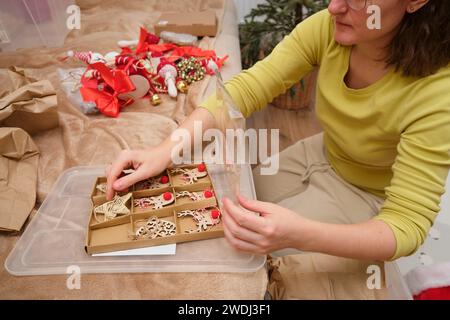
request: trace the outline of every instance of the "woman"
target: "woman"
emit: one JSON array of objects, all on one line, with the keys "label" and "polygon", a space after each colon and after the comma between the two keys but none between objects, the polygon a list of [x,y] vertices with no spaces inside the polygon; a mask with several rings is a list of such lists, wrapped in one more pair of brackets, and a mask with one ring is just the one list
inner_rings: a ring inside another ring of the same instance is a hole
[{"label": "woman", "polygon": [[[385,261],[412,254],[423,242],[439,210],[440,197],[443,193],[449,167],[450,131],[450,26],[449,22],[450,2],[437,0],[350,0],[332,0],[327,10],[318,13],[298,25],[273,51],[270,56],[228,82],[226,87],[245,116],[267,105],[275,97],[284,92],[316,66],[320,66],[317,90],[317,115],[325,132],[301,141],[280,153],[280,171],[274,176],[260,176],[258,169],[253,173],[259,202],[238,197],[241,206],[262,215],[250,215],[227,199],[223,199],[225,235],[230,244],[239,250],[264,254],[287,248],[319,252],[350,258]],[[138,181],[159,173],[170,164],[170,151],[174,143],[168,139],[158,147],[146,150],[124,151],[108,170],[108,197]],[[204,129],[215,126],[215,104],[212,96],[180,126],[193,132],[193,121],[202,121]],[[369,29],[367,22],[371,15],[366,9],[369,4],[378,6],[381,11],[381,29]],[[133,174],[119,178],[121,171],[128,167],[138,168]]]}]

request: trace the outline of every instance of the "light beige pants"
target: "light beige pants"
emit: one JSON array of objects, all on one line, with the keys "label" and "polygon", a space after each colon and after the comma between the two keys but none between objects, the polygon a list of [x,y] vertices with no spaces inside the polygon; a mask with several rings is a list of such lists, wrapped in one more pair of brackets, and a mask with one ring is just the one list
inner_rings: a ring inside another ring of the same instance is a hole
[{"label": "light beige pants", "polygon": [[364,191],[343,180],[333,169],[327,160],[323,143],[323,132],[300,141],[281,152],[279,156],[279,172],[275,175],[260,175],[259,168],[254,168],[253,173],[257,197],[261,201],[277,203],[298,213],[305,217],[323,222],[345,224],[356,223],[368,220],[377,214],[384,200],[377,196]]},{"label": "light beige pants", "polygon": [[[258,167],[253,170],[256,192],[258,200],[276,203],[290,209],[307,218],[329,223],[346,224],[356,223],[368,220],[378,213],[384,199],[364,191],[345,181],[333,170],[326,157],[326,153],[323,143],[323,132],[300,141],[286,149],[279,154],[279,172],[275,175],[261,175]],[[365,266],[377,262],[366,262],[315,254],[299,254],[287,256],[288,254],[299,253],[291,250],[282,250],[272,254],[269,267],[273,276],[268,289],[274,298],[286,299],[295,298],[322,298],[326,299],[341,298],[375,298],[380,292],[367,292]],[[351,286],[351,291],[357,295],[349,295],[347,285]],[[303,292],[306,278],[308,290]],[[345,275],[349,275],[353,281],[347,281]],[[315,279],[318,283],[311,283],[311,279]],[[307,273],[311,277],[302,277]],[[347,282],[343,287],[342,281]]]}]

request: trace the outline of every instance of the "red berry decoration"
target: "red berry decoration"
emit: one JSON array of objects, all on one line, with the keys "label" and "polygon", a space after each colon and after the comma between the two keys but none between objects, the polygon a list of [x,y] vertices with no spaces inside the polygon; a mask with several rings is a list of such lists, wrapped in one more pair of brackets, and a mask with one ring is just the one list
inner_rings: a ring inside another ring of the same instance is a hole
[{"label": "red berry decoration", "polygon": [[206,167],[204,163],[200,163],[202,164],[199,164],[197,168],[199,172],[203,172],[206,171]]},{"label": "red berry decoration", "polygon": [[163,175],[160,179],[160,183],[165,184],[169,182],[169,178],[168,177],[164,175],[164,177]]},{"label": "red berry decoration", "polygon": [[213,193],[211,191],[207,190],[204,192],[204,194],[205,198],[209,198],[213,197]]},{"label": "red berry decoration", "polygon": [[212,210],[211,212],[211,216],[213,219],[217,219],[219,218],[221,214],[219,210]]},{"label": "red berry decoration", "polygon": [[164,200],[168,201],[172,199],[172,193],[169,192],[165,192],[163,195]]}]

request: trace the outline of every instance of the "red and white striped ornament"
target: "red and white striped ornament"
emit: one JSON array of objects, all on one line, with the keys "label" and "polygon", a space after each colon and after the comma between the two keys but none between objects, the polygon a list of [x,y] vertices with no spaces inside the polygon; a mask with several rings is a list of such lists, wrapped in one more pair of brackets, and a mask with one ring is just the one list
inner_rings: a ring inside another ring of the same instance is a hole
[{"label": "red and white striped ornament", "polygon": [[94,69],[90,69],[85,72],[84,76],[89,79],[97,79],[97,80],[101,79],[101,75],[99,71]]},{"label": "red and white striped ornament", "polygon": [[90,64],[98,62],[104,62],[105,60],[103,56],[101,54],[90,51],[86,52],[82,52],[74,51],[71,50],[67,52],[67,56],[75,58],[88,64]]},{"label": "red and white striped ornament", "polygon": [[130,61],[131,57],[122,55],[120,55],[116,57],[116,65],[125,65]]}]

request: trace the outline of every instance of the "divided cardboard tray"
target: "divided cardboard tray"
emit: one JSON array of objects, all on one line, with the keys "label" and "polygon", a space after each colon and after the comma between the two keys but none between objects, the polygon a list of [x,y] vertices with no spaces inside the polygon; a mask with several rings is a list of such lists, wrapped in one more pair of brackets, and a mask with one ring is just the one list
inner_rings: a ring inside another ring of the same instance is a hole
[{"label": "divided cardboard tray", "polygon": [[106,188],[106,177],[97,178],[91,197],[93,204],[86,239],[86,250],[89,254],[131,249],[160,245],[222,237],[223,233],[221,213],[208,170],[205,164],[183,166],[167,169],[158,176],[136,183],[129,191],[119,194],[113,201],[107,201],[105,196]]},{"label": "divided cardboard tray", "polygon": [[[74,167],[64,172],[59,178],[52,191],[47,197],[5,261],[5,268],[13,275],[33,275],[66,274],[71,266],[78,266],[82,273],[182,272],[254,272],[265,265],[265,256],[252,255],[236,251],[224,240],[219,201],[223,196],[233,197],[229,175],[225,167],[220,165],[207,165],[204,176],[195,178],[189,183],[191,176],[186,171],[198,171],[198,166],[182,166],[173,172],[169,169],[153,179],[135,184],[128,192],[118,195],[124,199],[108,204],[104,192],[104,167]],[[94,256],[90,254],[159,245],[177,242],[176,255],[104,256]],[[250,198],[255,198],[255,194],[251,169],[249,165],[241,165],[240,170],[240,193]],[[117,206],[111,211],[113,204]]]}]

